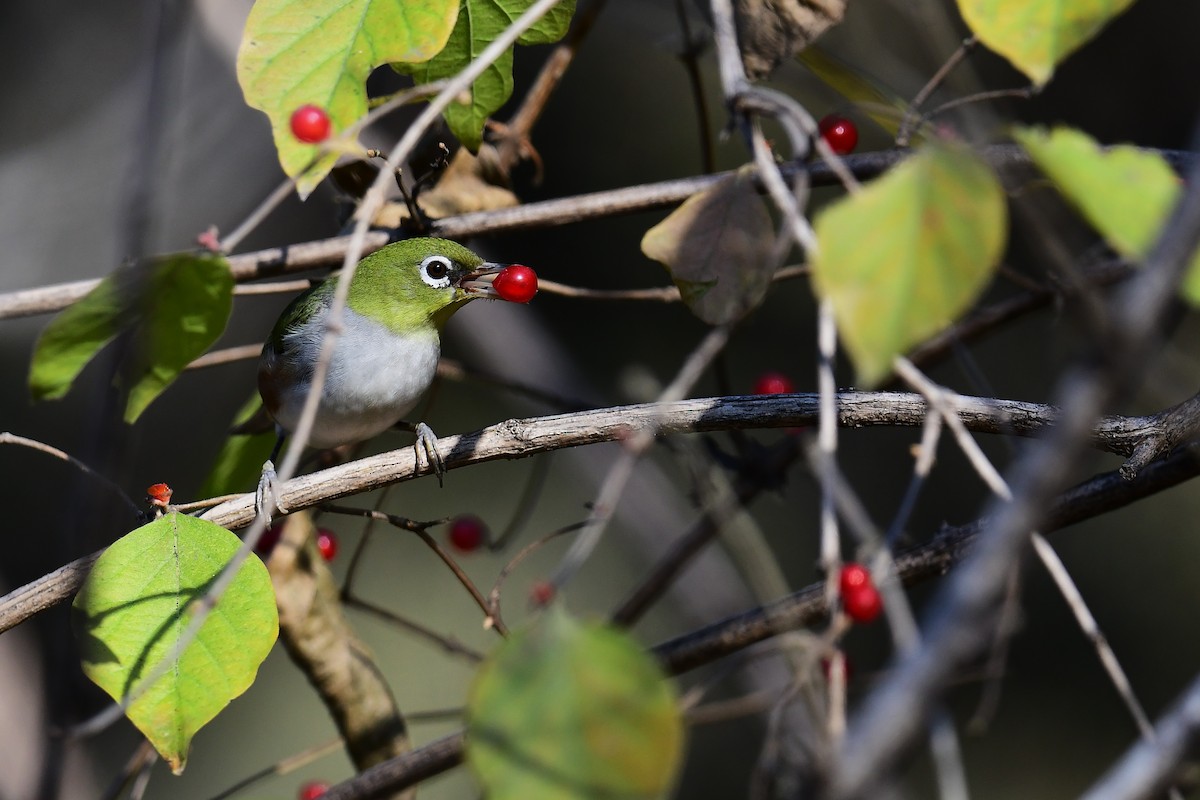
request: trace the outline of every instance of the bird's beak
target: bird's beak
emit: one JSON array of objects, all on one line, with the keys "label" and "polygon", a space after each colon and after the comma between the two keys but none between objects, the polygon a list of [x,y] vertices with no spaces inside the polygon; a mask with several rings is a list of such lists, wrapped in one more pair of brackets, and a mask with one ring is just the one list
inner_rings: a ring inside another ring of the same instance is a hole
[{"label": "bird's beak", "polygon": [[493,287],[492,283],[498,273],[508,265],[485,262],[480,267],[465,274],[458,280],[457,286],[473,297],[492,298],[499,298],[499,295]]}]

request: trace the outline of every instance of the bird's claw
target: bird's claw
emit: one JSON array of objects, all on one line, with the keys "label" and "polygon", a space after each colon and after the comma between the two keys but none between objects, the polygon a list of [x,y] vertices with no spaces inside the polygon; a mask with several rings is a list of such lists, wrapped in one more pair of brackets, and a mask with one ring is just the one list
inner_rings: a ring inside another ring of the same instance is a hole
[{"label": "bird's claw", "polygon": [[417,423],[414,427],[414,432],[416,436],[414,447],[416,458],[416,466],[420,468],[423,460],[438,478],[440,488],[443,484],[443,476],[446,470],[443,460],[437,448],[437,437],[430,427],[423,423]]},{"label": "bird's claw", "polygon": [[265,517],[266,523],[269,525],[275,512],[286,514],[288,510],[280,501],[275,487],[278,482],[278,477],[272,460],[269,459],[264,463],[255,495],[255,504],[256,516]]}]

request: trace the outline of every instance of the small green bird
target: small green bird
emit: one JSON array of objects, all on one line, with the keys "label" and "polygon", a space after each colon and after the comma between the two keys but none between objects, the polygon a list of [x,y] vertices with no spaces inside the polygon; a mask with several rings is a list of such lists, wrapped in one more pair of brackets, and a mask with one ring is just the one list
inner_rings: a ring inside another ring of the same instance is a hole
[{"label": "small green bird", "polygon": [[[319,449],[364,441],[395,425],[411,410],[434,379],[440,351],[439,331],[454,312],[473,299],[501,297],[491,282],[506,266],[489,262],[459,244],[441,239],[416,238],[390,244],[360,261],[349,286],[343,329],[334,349],[308,444]],[[258,387],[266,410],[281,434],[295,430],[312,383],[336,286],[332,277],[298,296],[283,312],[263,348],[258,368]],[[416,426],[418,462],[423,452],[440,477],[442,470],[432,431],[422,423]]]}]

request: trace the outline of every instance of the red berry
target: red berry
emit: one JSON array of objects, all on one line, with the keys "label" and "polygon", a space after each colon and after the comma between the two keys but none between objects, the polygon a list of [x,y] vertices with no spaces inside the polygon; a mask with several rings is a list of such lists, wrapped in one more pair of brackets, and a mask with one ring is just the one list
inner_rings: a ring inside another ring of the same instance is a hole
[{"label": "red berry", "polygon": [[873,587],[873,583],[868,570],[861,564],[852,562],[844,565],[841,570],[839,578],[839,587],[842,594],[847,594],[865,587]]},{"label": "red berry", "polygon": [[821,136],[833,151],[839,155],[845,155],[853,152],[858,142],[858,134],[856,126],[852,121],[842,116],[832,114],[825,117],[819,122],[818,127]]},{"label": "red berry", "polygon": [[330,788],[330,784],[322,781],[310,781],[302,786],[297,794],[298,800],[317,800],[325,794]]},{"label": "red berry", "polygon": [[280,539],[282,534],[283,522],[278,522],[267,527],[260,536],[255,546],[255,552],[264,559],[269,556],[271,552]]},{"label": "red berry", "polygon": [[843,611],[854,621],[860,623],[868,623],[877,618],[882,609],[882,602],[881,597],[873,585],[867,585],[850,592],[844,593],[842,597]]},{"label": "red berry", "polygon": [[754,387],[754,394],[759,395],[769,395],[786,393],[790,393],[794,391],[794,387],[791,381],[786,375],[776,372],[768,372],[761,375],[757,380]]},{"label": "red berry", "polygon": [[487,526],[479,517],[469,514],[463,514],[452,520],[448,536],[452,546],[460,552],[467,553],[475,551],[487,538]]},{"label": "red berry", "polygon": [[530,595],[531,601],[535,606],[540,607],[547,605],[553,600],[556,594],[556,587],[551,582],[543,580],[533,584],[530,591]]},{"label": "red berry", "polygon": [[530,267],[514,264],[504,268],[493,280],[493,287],[501,298],[510,302],[521,303],[528,303],[538,291],[538,283],[536,274]]},{"label": "red berry", "polygon": [[318,550],[323,559],[328,562],[332,561],[336,555],[338,548],[338,540],[336,536],[332,531],[322,528],[317,528],[316,542]]},{"label": "red berry", "polygon": [[174,491],[165,483],[156,483],[147,488],[146,492],[148,501],[155,506],[162,507],[166,507]]},{"label": "red berry", "polygon": [[299,107],[294,111],[290,119],[290,128],[294,137],[301,142],[312,144],[323,141],[329,136],[331,129],[331,123],[328,113],[321,107],[310,104]]}]

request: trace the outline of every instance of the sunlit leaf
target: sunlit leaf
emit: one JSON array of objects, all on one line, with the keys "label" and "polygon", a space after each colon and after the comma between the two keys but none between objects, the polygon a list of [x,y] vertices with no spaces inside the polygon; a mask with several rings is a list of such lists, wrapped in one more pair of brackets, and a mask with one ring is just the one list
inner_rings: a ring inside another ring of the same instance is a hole
[{"label": "sunlit leaf", "polygon": [[[123,700],[163,659],[170,657],[191,619],[189,602],[200,598],[241,544],[239,539],[227,530],[203,519],[171,513],[135,530],[113,543],[96,563],[73,604],[75,628],[81,644],[84,673],[115,700]],[[166,672],[129,706],[126,714],[177,774],[183,770],[193,734],[251,685],[278,632],[276,604],[267,570],[259,559],[248,558],[192,642]]]},{"label": "sunlit leaf", "polygon": [[742,171],[691,197],[664,220],[646,232],[641,243],[642,253],[666,266],[684,301],[695,314],[711,325],[738,319],[759,304],[769,287],[775,266],[772,254],[775,235],[765,201],[756,189],[752,172]]},{"label": "sunlit leaf", "polygon": [[1135,0],[958,0],[960,12],[967,24],[983,44],[1003,56],[1038,85],[1046,83],[1060,63],[1076,50],[1091,39],[1111,20],[1131,5]]},{"label": "sunlit leaf", "polygon": [[[457,74],[479,55],[492,41],[533,4],[533,0],[464,0],[463,8],[444,48],[433,58],[425,63],[393,64],[397,70],[413,76],[416,82],[423,83],[444,79]],[[475,81],[470,91],[470,103],[453,102],[446,110],[445,117],[452,132],[459,141],[474,153],[481,143],[484,125],[490,115],[500,108],[513,93],[513,51],[511,47]],[[563,0],[518,39],[518,43],[524,45],[544,44],[556,41],[566,33],[575,8],[575,0]]]},{"label": "sunlit leaf", "polygon": [[467,758],[491,800],[586,800],[590,798],[656,798],[669,791],[680,765],[684,729],[673,692],[656,662],[625,633],[602,624],[580,624],[555,607],[529,629],[514,634],[482,665],[468,698]]},{"label": "sunlit leaf", "polygon": [[813,278],[817,293],[832,303],[842,341],[853,361],[861,384],[873,385],[889,373],[894,358],[947,326],[971,305],[988,282],[1002,254],[1007,228],[1007,212],[1002,188],[988,166],[963,146],[930,144],[858,193],[828,206],[814,220],[819,248],[812,258]]},{"label": "sunlit leaf", "polygon": [[423,62],[443,48],[458,15],[460,0],[345,0],[334,4],[321,0],[257,0],[251,10],[238,54],[237,73],[247,104],[268,114],[283,171],[298,179],[299,194],[306,197],[333,166],[338,153],[323,153],[317,146],[301,143],[290,134],[289,117],[300,106],[312,103],[326,110],[332,121],[335,135],[348,129],[367,112],[366,80],[372,69],[383,64]]}]

